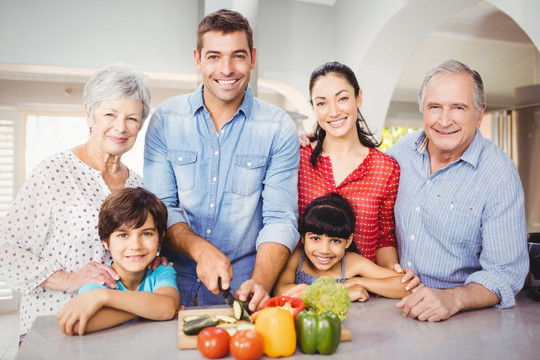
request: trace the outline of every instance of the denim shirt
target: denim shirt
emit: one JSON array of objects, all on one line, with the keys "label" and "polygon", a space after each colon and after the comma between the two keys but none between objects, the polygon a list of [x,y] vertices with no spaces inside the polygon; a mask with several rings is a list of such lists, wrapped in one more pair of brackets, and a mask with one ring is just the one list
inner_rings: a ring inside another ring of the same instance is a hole
[{"label": "denim shirt", "polygon": [[[284,110],[255,98],[250,87],[247,87],[243,101],[235,115],[217,133],[209,113],[203,104],[203,84],[194,93],[171,98],[160,105],[151,118],[146,136],[144,162],[144,186],[158,196],[169,209],[168,227],[180,222],[186,222],[196,234],[208,240],[223,252],[232,263],[234,277],[231,284],[233,290],[250,277],[254,267],[257,247],[264,242],[276,242],[284,245],[292,251],[298,242],[297,182],[299,161],[299,142],[294,123]],[[196,277],[196,262],[164,248],[162,253],[175,263],[182,304],[191,306],[196,296],[200,305],[223,303],[223,299],[212,295]]]},{"label": "denim shirt", "polygon": [[528,269],[528,258],[526,244],[526,231],[523,190],[517,170],[511,159],[497,146],[483,137],[478,129],[472,142],[460,158],[432,174],[430,172],[430,158],[426,149],[427,139],[422,129],[402,139],[387,151],[400,165],[401,173],[395,210],[398,251],[402,266],[412,268],[426,286],[436,288],[452,288],[473,282],[480,284],[497,295],[501,300],[497,307],[506,308],[514,305],[514,295],[522,289]]}]

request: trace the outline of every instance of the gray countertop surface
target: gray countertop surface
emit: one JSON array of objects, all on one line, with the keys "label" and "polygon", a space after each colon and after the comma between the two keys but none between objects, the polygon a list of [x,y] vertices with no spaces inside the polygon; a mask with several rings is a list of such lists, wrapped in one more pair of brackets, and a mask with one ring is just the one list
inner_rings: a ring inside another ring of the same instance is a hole
[{"label": "gray countertop surface", "polygon": [[[445,321],[434,323],[421,322],[410,318],[403,318],[399,309],[394,306],[397,300],[382,298],[371,298],[365,303],[353,303],[343,324],[352,334],[352,341],[341,343],[332,358],[349,359],[540,359],[540,303],[530,299],[524,289],[516,298],[517,302],[515,308],[502,310],[491,308],[459,313]],[[66,336],[60,332],[55,316],[45,316],[37,318],[15,359],[188,359],[204,359],[197,350],[178,350],[177,320],[158,322],[142,320],[84,336]],[[321,355],[305,355],[297,348],[294,358],[325,358]]]}]

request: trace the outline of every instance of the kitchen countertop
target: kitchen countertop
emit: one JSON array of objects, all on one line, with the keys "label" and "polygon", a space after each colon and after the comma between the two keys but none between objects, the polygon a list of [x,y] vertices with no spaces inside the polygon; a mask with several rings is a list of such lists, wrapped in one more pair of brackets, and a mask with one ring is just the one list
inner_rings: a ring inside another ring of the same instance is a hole
[{"label": "kitchen countertop", "polygon": [[[502,310],[491,308],[459,313],[444,322],[428,323],[402,317],[400,310],[393,307],[397,300],[382,298],[371,298],[365,303],[353,303],[343,325],[352,332],[352,341],[341,343],[331,358],[356,359],[479,359],[538,359],[540,352],[540,303],[530,299],[525,290],[518,294],[515,308]],[[16,359],[143,359],[204,359],[197,350],[178,350],[177,320],[158,322],[142,320],[84,336],[66,336],[60,332],[54,316],[38,317],[18,353]],[[320,360],[324,357],[320,355],[305,355],[297,349],[294,358],[310,358],[315,356]]]}]

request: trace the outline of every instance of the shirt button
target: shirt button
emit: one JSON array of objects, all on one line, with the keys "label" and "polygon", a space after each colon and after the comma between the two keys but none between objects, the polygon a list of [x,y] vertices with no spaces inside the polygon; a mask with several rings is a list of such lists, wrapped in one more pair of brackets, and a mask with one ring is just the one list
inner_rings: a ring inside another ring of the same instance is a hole
[{"label": "shirt button", "polygon": [[426,183],[429,184],[430,184],[430,180],[427,180]]},{"label": "shirt button", "polygon": [[251,167],[252,163],[249,161],[247,164],[248,167]]},{"label": "shirt button", "polygon": [[178,161],[182,161],[184,159],[182,157],[178,157]]},{"label": "shirt button", "polygon": [[409,239],[410,237],[410,240],[414,240],[415,239],[415,235],[410,235]]},{"label": "shirt button", "polygon": [[214,153],[215,156],[219,155],[219,151],[216,150]]},{"label": "shirt button", "polygon": [[420,211],[420,207],[416,207],[415,210],[415,211],[419,212]]},{"label": "shirt button", "polygon": [[211,229],[207,229],[206,232],[208,234],[212,233],[211,232]]},{"label": "shirt button", "polygon": [[210,208],[214,208],[215,206],[214,202],[213,204],[212,202],[210,205]]},{"label": "shirt button", "polygon": [[450,205],[450,209],[451,209],[455,206],[454,205],[452,202]]},{"label": "shirt button", "polygon": [[225,132],[225,131],[223,128],[220,132],[222,133],[220,134],[224,134]]},{"label": "shirt button", "polygon": [[212,180],[212,181],[216,182],[217,181],[217,177],[213,177]]},{"label": "shirt button", "polygon": [[412,265],[411,261],[408,261],[407,264],[408,267],[410,268]]},{"label": "shirt button", "polygon": [[198,277],[196,281],[199,283],[201,282],[201,281]]}]

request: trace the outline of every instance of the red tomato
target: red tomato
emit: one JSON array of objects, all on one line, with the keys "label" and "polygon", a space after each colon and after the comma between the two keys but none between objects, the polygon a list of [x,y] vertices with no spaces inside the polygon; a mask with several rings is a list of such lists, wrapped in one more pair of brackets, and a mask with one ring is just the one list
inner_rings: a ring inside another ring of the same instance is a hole
[{"label": "red tomato", "polygon": [[253,360],[257,359],[262,356],[263,352],[263,339],[262,335],[258,333],[255,329],[248,329],[244,330],[241,330],[235,333],[232,337],[230,341],[230,351],[233,357],[238,360]]},{"label": "red tomato", "polygon": [[214,359],[220,358],[228,354],[229,350],[229,342],[231,338],[229,334],[225,329],[218,327],[209,327],[202,330],[197,336],[197,347],[201,354],[207,358]]}]

